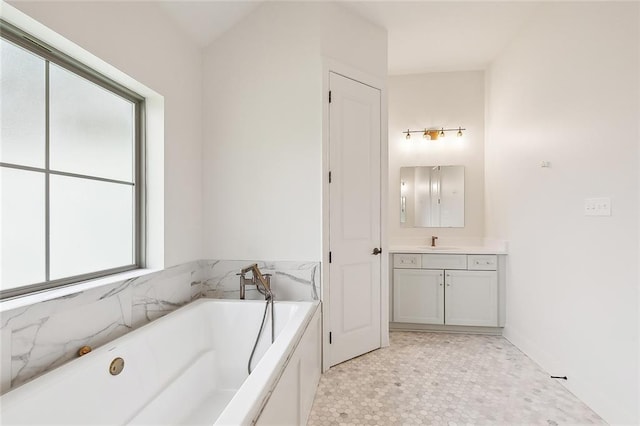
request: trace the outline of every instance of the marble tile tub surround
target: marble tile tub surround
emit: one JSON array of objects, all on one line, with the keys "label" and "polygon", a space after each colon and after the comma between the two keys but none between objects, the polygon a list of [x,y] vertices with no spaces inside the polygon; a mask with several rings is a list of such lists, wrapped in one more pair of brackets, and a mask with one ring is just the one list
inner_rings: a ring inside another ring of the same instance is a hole
[{"label": "marble tile tub surround", "polygon": [[[271,274],[271,286],[276,300],[300,301],[311,300],[319,300],[320,266],[319,262],[271,261],[244,261],[210,260],[203,262],[203,297],[239,299],[239,278],[236,274],[243,268],[253,263],[257,263],[263,274]],[[259,299],[263,297],[254,289],[248,288],[246,298],[251,299]]]},{"label": "marble tile tub surround", "polygon": [[181,306],[201,296],[201,266],[199,262],[192,262],[129,279],[6,311],[0,314],[2,342],[0,375],[3,392],[43,373],[59,366],[76,357],[77,350],[84,345],[98,347],[176,309]]},{"label": "marble tile tub surround", "polygon": [[[61,365],[75,358],[79,348],[86,345],[96,348],[160,317],[199,297],[226,298],[239,298],[238,278],[235,274],[243,267],[257,262],[263,272],[272,274],[272,284],[277,300],[315,300],[319,299],[320,268],[318,262],[286,262],[219,260],[200,260],[60,297],[0,312],[0,381],[2,393]],[[252,290],[248,292],[248,298],[259,298],[257,292]]]}]

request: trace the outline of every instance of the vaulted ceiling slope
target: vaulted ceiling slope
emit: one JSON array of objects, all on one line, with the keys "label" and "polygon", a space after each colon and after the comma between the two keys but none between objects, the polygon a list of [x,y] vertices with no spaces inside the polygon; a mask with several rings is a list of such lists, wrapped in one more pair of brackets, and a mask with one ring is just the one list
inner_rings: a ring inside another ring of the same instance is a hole
[{"label": "vaulted ceiling slope", "polygon": [[[537,2],[512,2],[500,1],[494,2],[472,1],[464,2],[442,1],[350,1],[344,0],[339,2],[354,13],[388,30],[389,39],[388,62],[390,75],[429,72],[472,70],[484,69],[511,40],[538,6]],[[262,1],[170,0],[157,3],[200,47],[205,47],[261,5]]]}]

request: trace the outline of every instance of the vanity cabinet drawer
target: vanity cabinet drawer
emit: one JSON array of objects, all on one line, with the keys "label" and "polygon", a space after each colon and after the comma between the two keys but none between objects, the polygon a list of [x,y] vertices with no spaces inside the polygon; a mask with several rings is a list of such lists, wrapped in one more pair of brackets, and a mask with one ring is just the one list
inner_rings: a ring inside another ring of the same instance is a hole
[{"label": "vanity cabinet drawer", "polygon": [[497,270],[497,255],[468,255],[468,270]]},{"label": "vanity cabinet drawer", "polygon": [[417,269],[421,268],[421,254],[394,254],[393,260],[393,264],[394,268]]},{"label": "vanity cabinet drawer", "polygon": [[429,269],[454,269],[452,270],[460,269],[462,270],[467,269],[467,255],[463,254],[422,254],[422,268]]}]

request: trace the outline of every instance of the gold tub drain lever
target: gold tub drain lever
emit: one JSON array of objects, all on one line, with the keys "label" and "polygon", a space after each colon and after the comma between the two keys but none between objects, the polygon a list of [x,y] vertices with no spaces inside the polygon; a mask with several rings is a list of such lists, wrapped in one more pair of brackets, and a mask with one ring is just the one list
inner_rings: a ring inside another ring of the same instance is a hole
[{"label": "gold tub drain lever", "polygon": [[92,351],[92,348],[89,346],[84,346],[80,348],[77,353],[79,357],[80,357],[87,354]]}]

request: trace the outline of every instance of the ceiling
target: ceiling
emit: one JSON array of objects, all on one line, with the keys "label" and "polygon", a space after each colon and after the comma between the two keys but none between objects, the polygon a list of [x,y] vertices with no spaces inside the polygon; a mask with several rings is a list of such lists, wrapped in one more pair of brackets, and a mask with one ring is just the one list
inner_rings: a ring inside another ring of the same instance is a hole
[{"label": "ceiling", "polygon": [[259,6],[262,1],[248,1],[240,0],[230,1],[206,0],[202,1],[182,0],[168,0],[157,3],[177,24],[185,32],[200,46],[204,47],[221,35]]},{"label": "ceiling", "polygon": [[[466,2],[442,1],[356,1],[340,0],[341,4],[369,21],[387,29],[389,38],[388,49],[389,75],[444,71],[481,70],[508,44],[535,9],[539,3],[498,1],[494,2],[470,1]],[[159,2],[159,6],[198,44],[203,48],[258,7],[262,1],[172,0]]]}]

